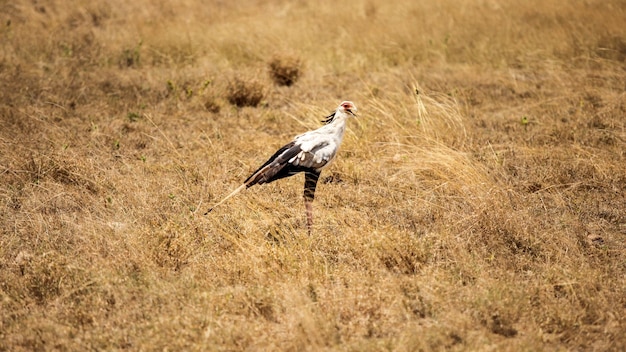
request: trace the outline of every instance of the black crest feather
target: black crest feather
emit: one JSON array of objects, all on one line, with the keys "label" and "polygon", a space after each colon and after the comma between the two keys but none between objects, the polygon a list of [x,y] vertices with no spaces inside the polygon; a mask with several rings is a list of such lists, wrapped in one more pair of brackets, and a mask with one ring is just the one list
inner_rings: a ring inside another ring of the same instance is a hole
[{"label": "black crest feather", "polygon": [[328,124],[332,122],[334,120],[335,114],[337,112],[333,112],[333,113],[326,117],[325,116],[325,120],[320,121],[324,123],[324,124]]}]

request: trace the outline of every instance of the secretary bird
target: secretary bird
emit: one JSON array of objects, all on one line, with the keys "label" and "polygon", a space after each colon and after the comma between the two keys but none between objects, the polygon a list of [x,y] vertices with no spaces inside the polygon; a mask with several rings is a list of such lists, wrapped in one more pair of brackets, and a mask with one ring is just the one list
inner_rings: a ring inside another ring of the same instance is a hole
[{"label": "secretary bird", "polygon": [[317,129],[297,136],[289,143],[285,145],[273,154],[261,167],[245,180],[243,184],[207,211],[205,215],[224,202],[244,189],[257,184],[269,183],[279,179],[291,176],[301,172],[305,172],[304,193],[308,232],[311,233],[313,222],[312,205],[318,180],[322,170],[334,160],[343,138],[347,119],[352,115],[356,117],[357,107],[350,101],[343,101],[336,110],[322,121],[325,125]]}]

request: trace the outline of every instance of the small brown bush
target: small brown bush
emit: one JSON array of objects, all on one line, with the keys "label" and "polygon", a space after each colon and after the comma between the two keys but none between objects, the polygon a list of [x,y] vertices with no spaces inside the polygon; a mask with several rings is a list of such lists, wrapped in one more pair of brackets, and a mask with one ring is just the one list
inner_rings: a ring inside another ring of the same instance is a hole
[{"label": "small brown bush", "polygon": [[227,86],[227,98],[230,103],[239,107],[249,106],[256,107],[264,97],[264,87],[262,83],[254,79],[245,80],[236,76]]},{"label": "small brown bush", "polygon": [[269,73],[271,78],[277,85],[286,86],[290,86],[298,80],[302,73],[302,63],[299,58],[291,56],[283,56],[279,57],[277,56],[270,61],[269,66]]},{"label": "small brown bush", "polygon": [[204,104],[204,108],[208,111],[214,113],[219,113],[221,109],[220,105],[219,104],[216,100],[212,98],[209,98],[205,100]]}]

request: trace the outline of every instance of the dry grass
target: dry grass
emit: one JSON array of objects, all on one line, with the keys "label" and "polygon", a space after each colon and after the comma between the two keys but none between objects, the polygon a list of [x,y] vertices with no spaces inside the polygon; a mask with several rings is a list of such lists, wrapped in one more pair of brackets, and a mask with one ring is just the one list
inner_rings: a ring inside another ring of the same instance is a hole
[{"label": "dry grass", "polygon": [[[453,1],[391,3],[377,0],[311,4],[282,1],[80,2],[0,2],[0,350],[422,350],[623,350],[626,346],[626,134],[625,7],[623,1],[562,2],[553,0],[519,2]],[[236,186],[277,147],[297,133],[319,126],[319,120],[346,98],[357,103],[361,118],[351,121],[338,161],[323,174],[315,204],[316,223],[312,236],[306,235],[301,180],[295,178],[248,190],[204,218],[200,213]],[[269,61],[287,52],[303,60],[307,69],[293,86],[274,85],[266,73]],[[263,93],[257,104],[232,103],[233,77],[242,77]]]}]

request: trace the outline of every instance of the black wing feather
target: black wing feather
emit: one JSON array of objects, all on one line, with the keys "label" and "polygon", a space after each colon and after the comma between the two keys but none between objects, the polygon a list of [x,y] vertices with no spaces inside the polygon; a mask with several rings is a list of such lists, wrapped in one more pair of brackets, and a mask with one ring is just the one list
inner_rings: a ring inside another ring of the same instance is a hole
[{"label": "black wing feather", "polygon": [[299,172],[304,171],[306,168],[295,166],[289,163],[290,160],[301,152],[300,146],[295,144],[295,142],[290,142],[290,143],[282,147],[248,178],[244,182],[247,188],[257,184],[269,183],[278,179],[290,176]]}]

